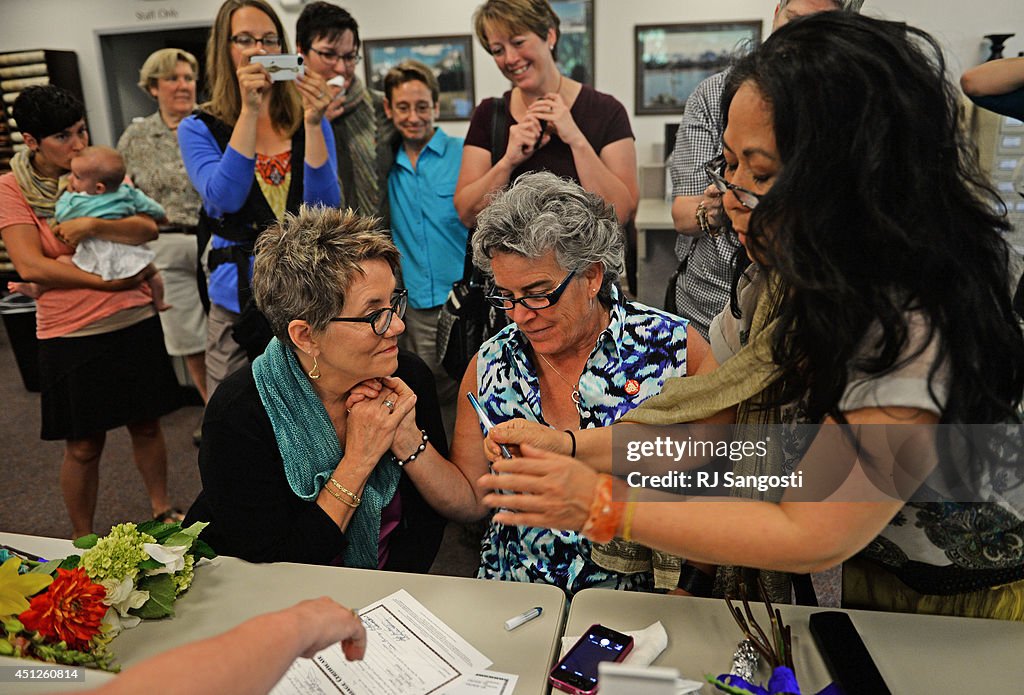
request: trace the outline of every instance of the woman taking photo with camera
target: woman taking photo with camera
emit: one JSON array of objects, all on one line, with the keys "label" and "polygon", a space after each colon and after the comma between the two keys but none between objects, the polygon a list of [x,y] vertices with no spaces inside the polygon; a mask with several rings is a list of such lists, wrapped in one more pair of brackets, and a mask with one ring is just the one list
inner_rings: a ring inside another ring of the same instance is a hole
[{"label": "woman taking photo with camera", "polygon": [[249,303],[253,245],[261,230],[281,219],[286,211],[296,212],[301,202],[337,206],[339,199],[333,136],[323,116],[330,100],[324,80],[312,73],[299,76],[293,81],[273,81],[265,66],[250,61],[253,56],[289,52],[283,26],[273,9],[263,0],[228,0],[220,7],[207,47],[207,77],[212,99],[201,106],[201,112],[181,122],[178,138],[188,175],[203,201],[199,232],[210,237],[210,253],[207,259],[210,305],[206,358],[208,395],[229,374],[260,353],[270,337],[264,321],[252,308],[245,314],[246,322],[234,330]]}]

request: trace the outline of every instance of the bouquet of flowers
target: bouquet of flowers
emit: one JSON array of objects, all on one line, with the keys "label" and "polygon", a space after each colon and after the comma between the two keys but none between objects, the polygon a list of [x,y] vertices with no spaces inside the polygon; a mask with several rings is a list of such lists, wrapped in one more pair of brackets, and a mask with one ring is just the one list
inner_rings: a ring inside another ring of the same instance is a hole
[{"label": "bouquet of flowers", "polygon": [[146,522],[138,525],[127,523],[114,526],[107,536],[88,535],[73,542],[83,553],[47,561],[0,549],[0,655],[35,659],[55,663],[85,666],[115,671],[112,654],[106,650],[111,640],[123,629],[134,627],[142,620],[173,616],[175,599],[190,587],[197,559],[215,557],[213,550],[197,537],[207,524],[197,523],[185,529],[178,523]]}]

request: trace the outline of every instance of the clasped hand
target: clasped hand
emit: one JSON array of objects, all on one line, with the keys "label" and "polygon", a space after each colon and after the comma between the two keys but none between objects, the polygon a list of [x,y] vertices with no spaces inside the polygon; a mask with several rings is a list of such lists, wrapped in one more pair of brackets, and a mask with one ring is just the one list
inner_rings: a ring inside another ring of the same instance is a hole
[{"label": "clasped hand", "polygon": [[405,382],[395,376],[365,380],[352,389],[346,401],[348,419],[345,448],[347,458],[350,453],[363,456],[374,463],[389,449],[398,457],[402,458],[415,451],[421,440],[421,435],[416,423],[415,407],[417,396]]}]

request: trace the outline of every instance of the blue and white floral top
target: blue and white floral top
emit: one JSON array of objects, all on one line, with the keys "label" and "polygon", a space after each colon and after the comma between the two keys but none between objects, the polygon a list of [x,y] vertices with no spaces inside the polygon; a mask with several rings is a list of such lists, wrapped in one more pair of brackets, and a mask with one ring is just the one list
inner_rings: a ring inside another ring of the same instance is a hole
[{"label": "blue and white floral top", "polygon": [[[601,333],[578,382],[581,404],[580,429],[607,426],[661,390],[666,379],[686,375],[686,320],[642,304],[620,299],[618,289],[614,287],[609,326]],[[502,525],[492,521],[482,541],[479,578],[544,583],[559,586],[571,597],[578,591],[596,586],[629,590],[652,590],[655,582],[651,573],[624,575],[602,569],[591,560],[591,543],[576,532]],[[480,402],[493,423],[521,417],[544,424],[538,380],[525,337],[513,323],[484,343],[480,348],[477,364],[477,379]]]}]

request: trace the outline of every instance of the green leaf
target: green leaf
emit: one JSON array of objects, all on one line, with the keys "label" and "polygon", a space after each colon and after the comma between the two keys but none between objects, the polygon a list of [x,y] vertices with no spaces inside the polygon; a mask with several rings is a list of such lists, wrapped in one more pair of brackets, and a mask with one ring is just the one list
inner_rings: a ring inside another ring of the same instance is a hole
[{"label": "green leaf", "polygon": [[128,611],[132,614],[144,619],[156,619],[174,615],[173,606],[176,594],[176,586],[171,576],[167,574],[143,577],[139,582],[138,589],[150,592],[150,598],[141,608]]},{"label": "green leaf", "polygon": [[35,566],[28,573],[36,573],[52,575],[60,565],[63,560],[55,560],[57,559]]},{"label": "green leaf", "polygon": [[202,531],[209,525],[209,522],[195,522],[190,526],[182,531],[184,533],[193,537],[193,538],[197,538]]},{"label": "green leaf", "polygon": [[198,558],[214,559],[218,554],[204,541],[200,539],[196,539],[190,551],[195,556]]},{"label": "green leaf", "polygon": [[94,547],[99,539],[98,534],[90,534],[78,538],[73,541],[74,547],[85,550]]},{"label": "green leaf", "polygon": [[164,566],[162,562],[150,558],[139,563],[139,569],[144,570],[158,569]]},{"label": "green leaf", "polygon": [[173,534],[181,531],[180,523],[176,522],[172,523],[164,523],[153,520],[148,520],[137,525],[137,530],[142,533],[145,533],[155,538],[158,543],[163,543],[163,539]]},{"label": "green leaf", "polygon": [[196,537],[183,532],[179,532],[161,541],[161,545],[170,546],[183,546],[190,549]]},{"label": "green leaf", "polygon": [[79,566],[81,558],[79,555],[71,555],[61,560],[59,567],[60,569],[71,570],[75,569]]}]

